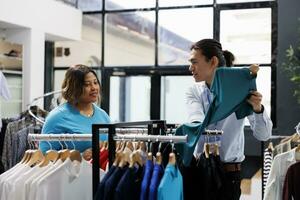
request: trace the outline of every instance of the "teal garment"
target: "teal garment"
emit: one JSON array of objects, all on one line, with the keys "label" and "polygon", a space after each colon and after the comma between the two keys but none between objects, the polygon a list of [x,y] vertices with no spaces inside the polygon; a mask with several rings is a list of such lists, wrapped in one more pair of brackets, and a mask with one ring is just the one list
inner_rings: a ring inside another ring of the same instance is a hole
[{"label": "teal garment", "polygon": [[[97,106],[93,104],[94,112],[93,116],[89,117],[80,114],[80,112],[69,103],[64,103],[50,112],[46,119],[45,123],[42,130],[42,134],[61,134],[65,133],[76,134],[92,134],[92,124],[106,123],[110,123],[110,119],[107,113],[103,110]],[[61,142],[61,144],[58,142],[41,141],[39,147],[43,153],[50,149],[60,150],[62,144],[66,148],[73,149],[75,144],[75,149],[81,152],[85,151],[88,148],[92,148],[92,142],[90,141]]]},{"label": "teal garment", "polygon": [[168,164],[166,167],[165,171],[158,188],[157,199],[158,200],[183,200],[183,181],[182,176],[177,166],[176,166],[172,164]]},{"label": "teal garment", "polygon": [[253,113],[252,107],[246,101],[250,91],[256,90],[256,81],[255,83],[256,76],[251,75],[249,68],[233,68],[221,67],[216,70],[214,78],[210,89],[214,96],[209,108],[202,123],[190,123],[184,124],[177,128],[175,135],[188,135],[188,142],[183,144],[176,144],[176,150],[180,155],[185,166],[189,166],[192,158],[195,147],[198,141],[200,136],[208,125],[212,124],[224,119],[230,115],[235,111],[237,119],[241,119]]}]

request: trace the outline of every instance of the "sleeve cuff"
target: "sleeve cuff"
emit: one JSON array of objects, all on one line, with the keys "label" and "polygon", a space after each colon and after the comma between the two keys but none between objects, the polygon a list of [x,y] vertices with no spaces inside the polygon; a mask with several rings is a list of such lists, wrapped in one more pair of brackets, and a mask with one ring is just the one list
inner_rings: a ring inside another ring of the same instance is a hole
[{"label": "sleeve cuff", "polygon": [[261,111],[258,112],[252,111],[257,114],[262,114],[264,111],[264,107],[265,106],[261,105]]}]

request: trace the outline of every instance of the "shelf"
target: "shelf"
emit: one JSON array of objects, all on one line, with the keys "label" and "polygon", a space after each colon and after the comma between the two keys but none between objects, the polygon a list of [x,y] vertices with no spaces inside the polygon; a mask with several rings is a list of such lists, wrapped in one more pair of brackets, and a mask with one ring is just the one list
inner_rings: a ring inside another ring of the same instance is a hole
[{"label": "shelf", "polygon": [[4,59],[13,60],[22,61],[22,58],[20,57],[7,56],[3,54],[0,53],[0,59]]},{"label": "shelf", "polygon": [[7,56],[3,54],[0,54],[0,66],[1,68],[10,69],[22,69],[22,58],[17,57],[13,57]]}]

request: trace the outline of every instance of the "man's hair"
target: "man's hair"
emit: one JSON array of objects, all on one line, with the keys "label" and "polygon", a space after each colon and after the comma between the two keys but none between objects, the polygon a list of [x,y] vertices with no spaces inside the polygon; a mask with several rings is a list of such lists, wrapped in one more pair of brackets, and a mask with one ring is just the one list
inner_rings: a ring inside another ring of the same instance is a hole
[{"label": "man's hair", "polygon": [[99,85],[100,85],[100,82],[97,76],[96,72],[89,67],[84,65],[78,64],[77,65],[71,66],[67,71],[65,75],[65,77],[62,84],[62,97],[67,101],[72,104],[74,104],[78,103],[78,100],[83,93],[83,91],[85,76],[90,72],[94,74],[96,78]]},{"label": "man's hair", "polygon": [[235,64],[232,63],[235,61],[235,56],[230,51],[226,50],[224,50],[223,53],[224,56],[226,61],[226,65],[227,67],[231,67]]},{"label": "man's hair", "polygon": [[223,66],[225,66],[226,62],[223,54],[222,47],[221,43],[214,39],[203,39],[193,44],[190,49],[191,50],[195,49],[196,50],[201,50],[202,54],[205,56],[207,61],[208,61],[214,56],[218,57],[219,63],[218,67]]}]

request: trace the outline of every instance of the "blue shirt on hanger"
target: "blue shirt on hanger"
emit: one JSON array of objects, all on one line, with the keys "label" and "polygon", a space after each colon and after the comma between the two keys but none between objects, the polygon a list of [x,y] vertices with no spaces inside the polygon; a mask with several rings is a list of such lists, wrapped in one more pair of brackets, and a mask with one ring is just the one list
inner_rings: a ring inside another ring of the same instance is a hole
[{"label": "blue shirt on hanger", "polygon": [[140,200],[146,200],[148,199],[149,187],[151,179],[153,168],[153,161],[151,160],[147,160],[145,165],[143,178],[141,186],[141,189]]},{"label": "blue shirt on hanger", "polygon": [[160,200],[183,200],[183,181],[182,176],[177,166],[176,166],[172,164],[168,164],[166,168],[163,176],[160,183],[158,188],[157,199]]},{"label": "blue shirt on hanger", "polygon": [[162,177],[164,173],[164,171],[162,165],[156,163],[153,168],[153,171],[149,188],[149,200],[157,200],[157,191]]}]

